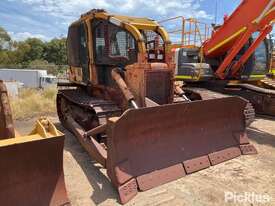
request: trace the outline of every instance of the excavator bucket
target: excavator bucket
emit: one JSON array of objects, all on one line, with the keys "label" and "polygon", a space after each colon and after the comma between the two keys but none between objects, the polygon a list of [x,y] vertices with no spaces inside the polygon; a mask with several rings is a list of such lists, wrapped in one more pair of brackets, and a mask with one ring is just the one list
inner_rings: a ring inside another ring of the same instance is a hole
[{"label": "excavator bucket", "polygon": [[193,103],[186,103],[158,106],[149,108],[133,109],[127,111],[119,118],[111,118],[108,122],[108,145],[107,168],[108,174],[115,185],[118,189],[122,204],[125,203],[137,194],[138,190],[144,191],[192,173],[209,167],[239,156],[243,154],[253,154],[257,153],[255,148],[249,143],[245,128],[245,118],[244,111],[247,103],[244,99],[237,97],[228,97],[219,99],[191,102]]},{"label": "excavator bucket", "polygon": [[0,91],[1,95],[0,108],[0,122],[1,126],[0,131],[0,169],[1,173],[0,178],[0,199],[1,205],[16,206],[20,205],[21,206],[57,206],[69,204],[65,187],[63,168],[63,157],[64,135],[55,128],[55,127],[48,119],[44,118],[39,119],[36,123],[35,129],[27,136],[20,136],[14,137],[15,132],[13,127],[10,106],[8,100],[7,92],[3,82],[0,82]]}]

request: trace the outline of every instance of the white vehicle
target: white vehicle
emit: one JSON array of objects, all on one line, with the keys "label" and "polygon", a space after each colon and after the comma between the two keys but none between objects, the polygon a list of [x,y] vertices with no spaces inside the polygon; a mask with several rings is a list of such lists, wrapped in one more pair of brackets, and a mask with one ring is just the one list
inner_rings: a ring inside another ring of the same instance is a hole
[{"label": "white vehicle", "polygon": [[57,78],[55,76],[47,74],[47,70],[38,70],[20,69],[0,69],[0,79],[6,81],[16,81],[24,83],[24,87],[31,88],[44,88],[54,84],[57,82]]}]

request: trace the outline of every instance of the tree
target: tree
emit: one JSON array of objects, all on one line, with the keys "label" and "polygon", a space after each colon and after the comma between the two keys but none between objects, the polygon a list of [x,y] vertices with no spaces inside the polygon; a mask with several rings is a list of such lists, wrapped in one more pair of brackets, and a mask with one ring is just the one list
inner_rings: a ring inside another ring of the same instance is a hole
[{"label": "tree", "polygon": [[27,62],[31,60],[28,55],[31,53],[31,47],[28,43],[24,42],[18,42],[17,44],[16,42],[16,47],[14,51],[10,52],[10,58],[14,64],[23,64],[25,65],[29,63]]},{"label": "tree", "polygon": [[7,53],[8,52],[2,51],[0,51],[0,65],[3,65],[4,66],[10,63],[9,57]]},{"label": "tree", "polygon": [[66,65],[67,63],[66,43],[66,38],[61,38],[63,39],[54,39],[47,43],[46,42],[45,51],[45,57],[44,55],[45,60],[46,60],[51,63],[55,63],[57,65]]},{"label": "tree", "polygon": [[0,51],[7,49],[9,49],[11,45],[11,38],[9,34],[7,32],[3,27],[0,27]]},{"label": "tree", "polygon": [[40,59],[43,59],[43,57],[45,45],[43,41],[37,38],[28,38],[24,43],[28,45],[29,45],[30,49],[25,53],[23,62],[29,62]]},{"label": "tree", "polygon": [[61,74],[65,72],[67,68],[67,64],[66,45],[66,38],[57,39],[57,37],[49,42],[44,42],[37,38],[29,38],[24,41],[12,41],[12,40],[8,33],[4,28],[0,27],[0,67],[13,68],[21,68],[42,69],[46,69],[49,73],[56,74]]}]

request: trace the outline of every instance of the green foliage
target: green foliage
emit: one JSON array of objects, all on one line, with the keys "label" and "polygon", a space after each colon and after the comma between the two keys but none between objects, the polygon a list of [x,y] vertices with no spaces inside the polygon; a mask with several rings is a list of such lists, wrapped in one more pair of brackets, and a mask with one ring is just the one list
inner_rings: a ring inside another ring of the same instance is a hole
[{"label": "green foliage", "polygon": [[18,45],[17,46],[14,52],[13,51],[11,55],[10,53],[10,58],[15,62],[13,63],[20,64],[26,64],[25,60],[29,58],[26,56],[30,53],[31,49],[31,45],[27,44],[29,43],[24,42],[20,42],[16,44]]},{"label": "green foliage", "polygon": [[23,42],[27,45],[29,45],[30,49],[26,51],[24,57],[23,61],[26,62],[28,62],[39,59],[42,59],[44,53],[45,43],[39,39],[35,38],[30,38]]},{"label": "green foliage", "polygon": [[9,57],[7,53],[8,52],[0,51],[0,62],[5,63],[3,64],[8,64],[9,62]]},{"label": "green foliage", "polygon": [[58,65],[63,65],[67,64],[66,47],[66,39],[64,38],[60,39],[54,39],[47,43],[45,49],[45,58],[48,62],[52,62]]},{"label": "green foliage", "polygon": [[4,28],[0,27],[0,51],[4,50],[5,49],[10,48],[11,40],[11,38],[7,32]]},{"label": "green foliage", "polygon": [[56,75],[62,73],[66,70],[67,59],[66,50],[66,38],[56,39],[58,38],[53,39],[49,42],[45,42],[37,38],[29,38],[24,41],[18,41],[20,42],[13,41],[4,28],[0,27],[0,67],[11,68],[19,68],[42,69],[46,69],[50,73]]},{"label": "green foliage", "polygon": [[3,40],[7,41],[11,41],[11,38],[7,32],[3,27],[0,27],[0,39]]}]

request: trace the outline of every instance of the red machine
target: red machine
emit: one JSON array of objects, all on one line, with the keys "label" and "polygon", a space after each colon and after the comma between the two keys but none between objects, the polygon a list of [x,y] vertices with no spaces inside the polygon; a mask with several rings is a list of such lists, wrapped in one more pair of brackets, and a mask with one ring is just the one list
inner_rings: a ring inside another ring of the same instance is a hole
[{"label": "red machine", "polygon": [[[174,44],[176,67],[176,79],[184,81],[188,87],[199,87],[222,93],[233,95],[239,95],[249,100],[254,106],[257,113],[275,115],[275,84],[269,80],[265,80],[266,76],[270,71],[270,66],[272,50],[271,42],[267,37],[271,31],[275,18],[275,0],[243,0],[236,10],[228,17],[224,19],[224,24],[219,26],[213,26],[213,31],[211,36],[207,35],[209,32],[207,28],[204,33],[199,29],[201,28],[198,21],[188,19],[183,21],[182,44]],[[190,22],[194,25],[195,30],[190,26]]]},{"label": "red machine", "polygon": [[222,26],[216,30],[214,32],[211,38],[203,44],[203,52],[206,58],[212,58],[225,56],[222,62],[218,68],[215,72],[216,76],[221,79],[225,79],[229,76],[225,74],[226,70],[230,65],[236,56],[247,43],[251,37],[254,32],[259,32],[258,36],[255,39],[243,54],[241,58],[232,65],[231,70],[231,75],[236,77],[242,65],[244,65],[252,54],[260,44],[272,30],[273,21],[275,17],[275,0],[244,0],[238,8],[234,12],[229,18],[227,18]]}]

